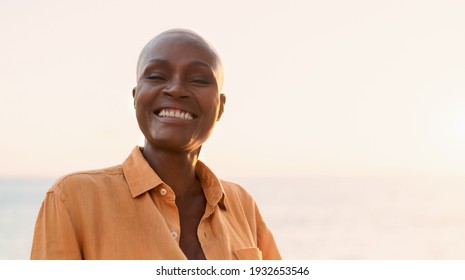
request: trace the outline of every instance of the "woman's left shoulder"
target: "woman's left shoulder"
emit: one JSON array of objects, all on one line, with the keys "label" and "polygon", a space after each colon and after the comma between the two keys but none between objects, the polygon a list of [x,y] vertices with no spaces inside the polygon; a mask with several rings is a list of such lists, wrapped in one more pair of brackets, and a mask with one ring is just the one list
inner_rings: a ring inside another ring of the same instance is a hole
[{"label": "woman's left shoulder", "polygon": [[241,185],[237,183],[225,180],[220,180],[221,183],[225,194],[228,199],[236,199],[244,202],[248,202],[253,204],[256,202],[251,194],[246,188]]}]

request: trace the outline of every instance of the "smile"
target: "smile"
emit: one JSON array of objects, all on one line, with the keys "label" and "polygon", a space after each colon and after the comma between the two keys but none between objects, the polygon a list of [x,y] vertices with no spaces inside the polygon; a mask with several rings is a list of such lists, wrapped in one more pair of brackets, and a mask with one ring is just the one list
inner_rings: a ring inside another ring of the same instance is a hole
[{"label": "smile", "polygon": [[175,109],[162,109],[157,115],[162,118],[166,117],[177,118],[188,120],[190,120],[194,119],[193,115],[190,113]]}]

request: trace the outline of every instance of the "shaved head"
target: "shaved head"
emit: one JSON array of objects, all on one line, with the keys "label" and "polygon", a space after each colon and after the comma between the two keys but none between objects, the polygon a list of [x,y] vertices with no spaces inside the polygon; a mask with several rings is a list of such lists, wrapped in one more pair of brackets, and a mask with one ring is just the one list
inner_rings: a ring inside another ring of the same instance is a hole
[{"label": "shaved head", "polygon": [[185,41],[188,41],[209,51],[215,59],[217,65],[211,65],[215,67],[219,74],[218,78],[220,90],[223,84],[223,69],[221,60],[218,54],[215,49],[211,44],[198,34],[190,30],[186,29],[171,29],[161,33],[152,39],[145,45],[140,54],[137,63],[137,81],[140,77],[140,75],[147,62],[149,58],[148,55],[152,49],[157,47],[157,43],[167,39],[173,39]]}]

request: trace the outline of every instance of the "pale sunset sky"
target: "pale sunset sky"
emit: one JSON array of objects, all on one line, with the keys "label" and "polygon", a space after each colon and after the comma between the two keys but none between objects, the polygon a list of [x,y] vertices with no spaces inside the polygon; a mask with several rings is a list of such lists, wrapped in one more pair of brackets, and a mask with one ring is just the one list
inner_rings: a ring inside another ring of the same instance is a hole
[{"label": "pale sunset sky", "polygon": [[144,143],[134,115],[131,91],[135,84],[136,59],[147,41],[162,31],[172,28],[187,28],[198,32],[214,45],[223,59],[227,100],[225,112],[213,135],[203,147],[201,157],[220,177],[265,176],[380,176],[396,174],[435,174],[443,176],[464,176],[465,169],[465,1],[424,1],[402,0],[380,1],[358,0],[300,1],[58,1],[2,0],[0,4],[0,95],[0,125],[1,129],[0,176],[27,176],[56,177],[70,172],[105,167],[122,163],[133,147]]}]

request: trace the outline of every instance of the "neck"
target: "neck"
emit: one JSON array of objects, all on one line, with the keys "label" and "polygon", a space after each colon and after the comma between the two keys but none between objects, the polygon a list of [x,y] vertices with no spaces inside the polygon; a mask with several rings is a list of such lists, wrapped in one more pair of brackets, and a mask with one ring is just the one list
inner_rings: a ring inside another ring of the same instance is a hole
[{"label": "neck", "polygon": [[200,151],[200,146],[197,150],[182,152],[177,151],[175,152],[157,148],[151,145],[146,141],[143,152],[144,157],[152,168],[162,180],[172,188],[177,197],[190,196],[197,194],[202,191],[201,186],[198,182],[196,175],[195,167],[198,160],[198,155]]}]

